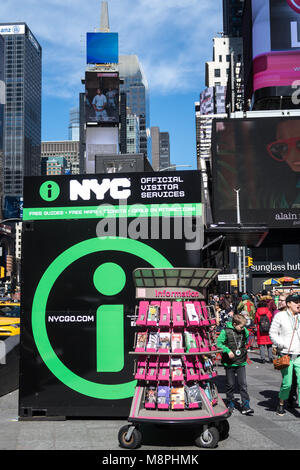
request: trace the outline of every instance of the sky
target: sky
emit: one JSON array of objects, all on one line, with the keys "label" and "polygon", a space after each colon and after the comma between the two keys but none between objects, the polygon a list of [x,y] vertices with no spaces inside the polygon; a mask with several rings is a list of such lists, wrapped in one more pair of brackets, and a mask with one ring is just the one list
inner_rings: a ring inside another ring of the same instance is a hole
[{"label": "sky", "polygon": [[[150,126],[158,126],[162,132],[169,132],[170,136],[171,162],[183,170],[197,168],[196,152],[194,103],[199,100],[199,94],[205,87],[205,62],[212,60],[213,48],[213,38],[222,28],[222,0],[108,0],[110,32],[119,32],[119,54],[136,54],[143,67],[149,86],[150,108]],[[101,0],[0,0],[0,15],[2,23],[19,22],[26,22],[42,47],[42,140],[68,140],[69,109],[78,106],[78,95],[85,90],[80,80],[84,77],[86,62],[86,33],[100,29]],[[185,168],[179,165],[191,165]]]}]

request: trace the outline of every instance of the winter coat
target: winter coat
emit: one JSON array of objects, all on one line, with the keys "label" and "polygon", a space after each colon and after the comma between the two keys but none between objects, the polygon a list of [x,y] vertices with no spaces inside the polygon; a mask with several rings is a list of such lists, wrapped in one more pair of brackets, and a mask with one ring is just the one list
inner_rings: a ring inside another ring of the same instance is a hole
[{"label": "winter coat", "polygon": [[237,307],[237,312],[240,313],[243,311],[249,312],[248,313],[248,315],[250,319],[254,320],[255,314],[255,308],[254,303],[249,300],[244,300],[240,302]]},{"label": "winter coat", "polygon": [[268,318],[271,326],[272,318],[273,318],[272,314],[268,308],[266,307],[259,307],[256,312],[255,317],[254,323],[257,325],[257,342],[258,346],[263,345],[271,345],[272,343],[268,333],[261,333],[260,330],[259,325],[260,319],[262,315],[266,315]]},{"label": "winter coat", "polygon": [[[300,353],[300,314],[294,316],[288,309],[278,312],[273,318],[270,330],[270,336],[274,345],[278,348],[281,354],[287,354],[290,346],[289,353],[299,355]],[[293,337],[293,328],[295,325],[295,321],[297,327]],[[291,343],[292,336],[294,341]]]},{"label": "winter coat", "polygon": [[[247,358],[246,346],[248,339],[249,335],[249,331],[245,328],[239,333],[233,326],[232,322],[228,322],[225,327],[220,333],[217,339],[217,347],[223,351],[222,358],[222,362],[225,367],[230,367],[245,366],[247,363],[246,357]],[[233,344],[229,349],[229,341],[228,334],[227,330],[233,330],[233,333],[237,338],[240,337],[242,338],[241,350],[242,355],[238,357],[236,356],[232,359],[229,358],[228,353],[231,351],[235,353],[236,348],[234,347],[237,345]]]}]

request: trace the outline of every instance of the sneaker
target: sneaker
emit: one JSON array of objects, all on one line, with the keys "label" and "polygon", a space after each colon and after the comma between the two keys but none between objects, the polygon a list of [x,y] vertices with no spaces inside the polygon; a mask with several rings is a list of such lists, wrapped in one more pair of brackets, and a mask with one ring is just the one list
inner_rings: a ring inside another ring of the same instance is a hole
[{"label": "sneaker", "polygon": [[280,416],[284,416],[285,412],[284,407],[284,405],[282,405],[279,403],[276,410],[276,414]]},{"label": "sneaker", "polygon": [[243,405],[241,412],[244,415],[246,415],[254,413],[254,411],[251,407],[250,409],[249,401],[247,400],[246,400]]},{"label": "sneaker", "polygon": [[235,409],[235,405],[234,401],[230,401],[228,404],[228,409],[231,415],[233,413]]}]

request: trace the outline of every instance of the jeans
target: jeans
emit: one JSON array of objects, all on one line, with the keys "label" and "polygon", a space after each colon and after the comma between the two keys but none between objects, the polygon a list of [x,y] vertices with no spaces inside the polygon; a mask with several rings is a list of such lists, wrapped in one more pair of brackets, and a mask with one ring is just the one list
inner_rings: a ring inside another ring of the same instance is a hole
[{"label": "jeans", "polygon": [[268,356],[269,360],[272,360],[273,358],[272,349],[272,345],[261,345],[259,346],[260,352],[260,354],[261,360],[265,361],[265,346],[267,347]]},{"label": "jeans", "polygon": [[298,388],[298,399],[300,404],[300,356],[299,356],[294,360],[290,359],[290,365],[284,369],[281,370],[282,377],[282,381],[280,390],[279,395],[279,399],[284,401],[288,399],[292,385],[293,379],[293,372],[295,372]]},{"label": "jeans", "polygon": [[236,366],[234,367],[225,367],[226,377],[226,396],[228,401],[233,401],[234,397],[235,383],[235,377],[237,377],[237,381],[238,387],[242,402],[249,401],[249,397],[247,389],[246,374],[246,366]]}]

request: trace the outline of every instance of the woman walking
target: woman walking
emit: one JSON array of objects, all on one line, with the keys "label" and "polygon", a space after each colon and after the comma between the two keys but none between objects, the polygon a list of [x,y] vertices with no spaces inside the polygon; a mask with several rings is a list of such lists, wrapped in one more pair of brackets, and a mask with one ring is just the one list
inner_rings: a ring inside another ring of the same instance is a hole
[{"label": "woman walking", "polygon": [[261,362],[265,364],[265,346],[267,349],[269,362],[272,363],[273,361],[272,346],[272,342],[269,336],[269,332],[272,320],[272,314],[268,308],[266,300],[259,301],[257,310],[255,316],[254,322],[257,326],[257,343],[259,347],[260,351]]},{"label": "woman walking", "polygon": [[289,295],[286,299],[287,309],[276,313],[271,324],[269,335],[274,345],[278,348],[278,356],[289,355],[290,359],[290,362],[288,366],[281,370],[282,377],[282,381],[279,393],[279,402],[276,412],[279,416],[283,416],[285,414],[284,403],[289,397],[290,391],[292,386],[293,372],[295,372],[298,388],[298,395],[300,399],[300,295]]}]

